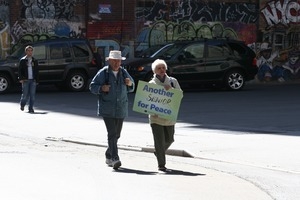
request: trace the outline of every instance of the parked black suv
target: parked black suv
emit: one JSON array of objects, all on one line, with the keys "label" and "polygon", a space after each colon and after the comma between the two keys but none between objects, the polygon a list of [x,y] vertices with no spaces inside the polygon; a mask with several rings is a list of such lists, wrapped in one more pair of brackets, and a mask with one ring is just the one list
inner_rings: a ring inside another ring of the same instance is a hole
[{"label": "parked black suv", "polygon": [[60,39],[50,39],[24,45],[15,51],[12,55],[8,56],[6,60],[0,62],[0,94],[4,93],[10,90],[14,85],[18,84],[18,66],[20,58],[25,55],[25,45],[32,45],[34,48],[33,56],[38,60],[39,66],[40,84],[54,84],[62,88],[77,92],[85,90],[88,84],[88,80],[96,74],[98,70],[97,66],[94,61],[94,56],[89,43],[86,39],[58,38]]},{"label": "parked black suv", "polygon": [[244,42],[240,41],[225,39],[199,39],[191,41],[179,41],[167,44],[151,55],[144,56],[143,58],[128,59],[122,63],[137,83],[139,80],[148,81],[152,78],[153,74],[151,67],[152,62],[157,58],[164,59],[168,66],[168,74],[178,79],[181,85],[189,87],[202,85],[220,87],[225,87],[230,90],[241,90],[244,86],[246,81],[254,79],[257,72],[256,59],[255,51],[246,46]]}]

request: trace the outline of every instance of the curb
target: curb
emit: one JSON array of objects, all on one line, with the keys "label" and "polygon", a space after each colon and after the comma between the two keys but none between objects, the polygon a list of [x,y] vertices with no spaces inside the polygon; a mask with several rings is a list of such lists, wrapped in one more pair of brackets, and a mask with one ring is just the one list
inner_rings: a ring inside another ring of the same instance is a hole
[{"label": "curb", "polygon": [[[59,141],[69,143],[71,143],[83,145],[87,145],[101,147],[107,148],[107,145],[105,144],[101,144],[86,142],[79,141],[75,140],[61,138],[49,137],[48,137],[44,140],[59,142]],[[139,152],[154,153],[154,148],[148,147],[136,147],[132,146],[118,145],[121,150],[135,151]],[[177,156],[181,157],[185,157],[196,158],[192,154],[184,150],[176,149],[168,149],[166,152],[167,155]]]},{"label": "curb", "polygon": [[[171,155],[175,156],[186,157],[195,158],[195,156],[194,156],[188,152],[184,150],[176,149],[168,149],[166,152],[167,155]],[[154,153],[154,148],[147,147],[143,147],[141,148],[143,152]]]}]

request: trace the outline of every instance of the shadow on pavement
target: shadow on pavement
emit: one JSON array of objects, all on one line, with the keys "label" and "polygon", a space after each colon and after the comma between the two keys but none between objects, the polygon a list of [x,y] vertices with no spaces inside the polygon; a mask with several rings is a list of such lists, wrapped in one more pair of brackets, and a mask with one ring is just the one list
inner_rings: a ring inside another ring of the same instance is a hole
[{"label": "shadow on pavement", "polygon": [[153,175],[157,174],[157,172],[147,171],[132,169],[121,167],[117,170],[115,170],[115,172],[124,173],[132,173],[142,175]]},{"label": "shadow on pavement", "polygon": [[[299,127],[298,118],[300,105],[299,103],[300,93],[298,92],[300,83],[286,84],[250,84],[241,91],[221,91],[197,89],[184,92],[184,97],[181,104],[177,122],[185,124],[182,128],[187,128],[195,130],[206,129],[226,131],[232,134],[240,134],[240,132],[258,134],[273,134],[299,136]],[[35,111],[39,111],[43,114],[54,112],[76,115],[84,117],[98,118],[97,113],[97,96],[87,91],[78,93],[61,91],[54,87],[46,86],[39,86],[37,94],[37,98],[35,106]],[[134,93],[129,93],[129,115],[126,117],[125,122],[130,122],[148,124],[149,122],[147,115],[133,111]],[[0,95],[0,102],[16,103],[16,109],[19,110],[20,92],[15,91],[4,95]]]},{"label": "shadow on pavement", "polygon": [[172,169],[168,169],[167,171],[162,173],[162,174],[171,175],[175,175],[190,176],[204,176],[207,174],[195,173],[185,171]]},{"label": "shadow on pavement", "polygon": [[50,112],[39,112],[35,111],[34,113],[27,112],[25,113],[32,114],[48,114]]},{"label": "shadow on pavement", "polygon": [[115,170],[115,172],[124,173],[132,173],[142,175],[154,175],[159,174],[174,175],[191,176],[204,176],[207,174],[195,173],[184,171],[171,169],[167,169],[169,170],[165,172],[159,172],[147,171],[132,169],[121,167],[117,170]]}]

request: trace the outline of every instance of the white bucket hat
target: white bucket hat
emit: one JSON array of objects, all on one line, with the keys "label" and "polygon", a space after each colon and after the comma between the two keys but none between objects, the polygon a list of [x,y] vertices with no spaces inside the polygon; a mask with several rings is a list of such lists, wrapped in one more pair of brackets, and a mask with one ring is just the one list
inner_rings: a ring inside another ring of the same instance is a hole
[{"label": "white bucket hat", "polygon": [[268,44],[270,43],[262,43],[260,47],[260,51],[272,50],[271,49],[273,48]]},{"label": "white bucket hat", "polygon": [[110,59],[125,60],[126,58],[127,57],[122,57],[121,53],[122,52],[117,50],[114,50],[110,51],[110,52],[108,57],[106,57],[106,61]]}]

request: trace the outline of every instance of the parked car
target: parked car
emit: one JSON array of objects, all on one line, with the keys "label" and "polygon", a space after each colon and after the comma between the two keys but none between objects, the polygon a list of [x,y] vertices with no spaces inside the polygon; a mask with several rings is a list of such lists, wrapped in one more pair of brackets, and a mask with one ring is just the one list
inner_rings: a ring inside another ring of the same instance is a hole
[{"label": "parked car", "polygon": [[257,72],[256,59],[255,52],[247,46],[244,42],[235,40],[223,39],[199,39],[191,41],[177,41],[160,48],[157,52],[147,57],[141,58],[128,59],[123,62],[123,67],[125,67],[137,83],[139,80],[148,81],[152,78],[153,74],[151,67],[153,61],[158,58],[165,60],[168,66],[168,74],[178,79],[181,85],[189,87],[194,86],[203,85],[207,86],[224,87],[230,90],[241,90],[244,86],[246,81],[253,80]]},{"label": "parked car", "polygon": [[98,68],[94,61],[94,56],[88,41],[84,39],[61,38],[59,39],[48,39],[25,45],[16,50],[12,55],[8,56],[6,60],[0,62],[0,94],[7,92],[18,83],[18,66],[20,58],[24,56],[25,52],[24,50],[26,45],[32,45],[34,48],[33,56],[38,60],[39,68],[40,84],[54,84],[61,88],[77,92],[85,90],[87,88],[88,80],[96,74],[98,70]]}]

